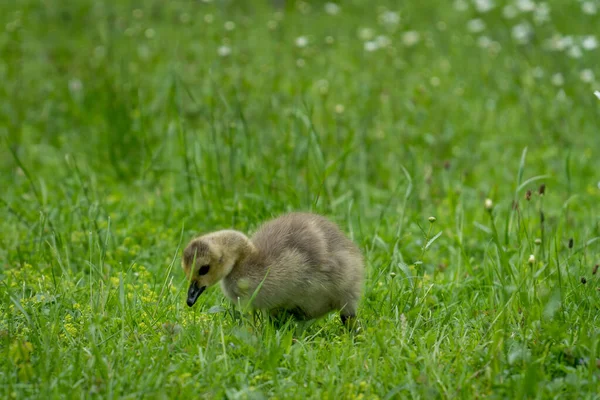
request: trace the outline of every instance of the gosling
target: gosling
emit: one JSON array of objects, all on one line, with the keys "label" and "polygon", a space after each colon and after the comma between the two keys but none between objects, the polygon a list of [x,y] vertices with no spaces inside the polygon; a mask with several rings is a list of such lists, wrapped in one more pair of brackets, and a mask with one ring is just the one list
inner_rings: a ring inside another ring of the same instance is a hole
[{"label": "gosling", "polygon": [[363,286],[364,272],[363,258],[357,246],[341,232],[335,224],[322,216],[306,213],[290,213],[265,223],[250,240],[244,233],[233,230],[222,230],[194,238],[183,251],[182,266],[190,283],[186,305],[193,306],[205,289],[219,282],[225,295],[235,303],[249,304],[254,308],[268,311],[272,315],[282,312],[287,312],[302,320],[315,319],[334,311],[339,311],[343,325],[350,325],[354,321]]}]

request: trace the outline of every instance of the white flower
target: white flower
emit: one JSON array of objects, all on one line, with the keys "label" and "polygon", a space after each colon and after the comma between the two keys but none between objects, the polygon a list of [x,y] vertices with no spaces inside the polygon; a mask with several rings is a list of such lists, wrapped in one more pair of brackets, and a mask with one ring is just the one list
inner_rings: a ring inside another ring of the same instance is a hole
[{"label": "white flower", "polygon": [[225,30],[229,31],[233,31],[234,30],[236,26],[235,22],[231,21],[226,21],[224,25]]},{"label": "white flower", "polygon": [[573,37],[571,36],[564,36],[562,37],[558,37],[557,40],[556,46],[557,50],[563,50],[569,47],[571,47],[574,43]]},{"label": "white flower", "polygon": [[335,112],[339,114],[340,114],[344,113],[345,109],[345,107],[341,104],[337,104],[335,107]]},{"label": "white flower", "polygon": [[582,55],[582,51],[580,47],[576,45],[570,47],[567,53],[570,57],[575,58],[580,58]]},{"label": "white flower", "polygon": [[154,29],[150,28],[149,28],[145,30],[145,34],[146,38],[151,39],[155,37],[155,33]]},{"label": "white flower", "polygon": [[329,83],[326,79],[322,79],[318,81],[317,81],[316,85],[319,92],[319,93],[323,95],[328,93],[329,89]]},{"label": "white flower", "polygon": [[589,35],[584,37],[582,43],[582,47],[586,50],[592,50],[597,49],[598,45],[597,39],[593,36]]},{"label": "white flower", "polygon": [[230,55],[231,53],[231,49],[229,46],[223,45],[224,46],[220,46],[217,50],[218,55],[222,57],[226,57]]},{"label": "white flower", "polygon": [[561,73],[557,73],[553,75],[551,79],[552,84],[556,86],[562,86],[564,83],[564,79],[562,74]]},{"label": "white flower", "polygon": [[391,11],[386,11],[381,14],[380,14],[379,18],[381,23],[387,25],[397,25],[400,21],[400,16],[397,12]]},{"label": "white flower", "polygon": [[308,45],[308,41],[307,37],[303,36],[298,36],[295,41],[295,45],[300,48],[303,48],[307,46]]},{"label": "white flower", "polygon": [[545,23],[543,22],[548,22],[550,19],[550,9],[547,3],[541,3],[535,8],[534,13],[534,21],[538,24]]},{"label": "white flower", "polygon": [[518,10],[512,5],[508,5],[503,8],[503,16],[507,19],[511,19],[515,18],[518,14]]},{"label": "white flower", "polygon": [[376,42],[374,41],[366,41],[364,44],[364,50],[368,52],[372,52],[378,49],[378,46]]},{"label": "white flower", "polygon": [[478,18],[471,20],[467,22],[467,28],[470,32],[475,33],[481,32],[485,29],[485,25],[484,21]]},{"label": "white flower", "polygon": [[531,0],[518,0],[517,3],[517,7],[520,11],[525,12],[529,12],[534,10],[536,6],[534,2]]},{"label": "white flower", "polygon": [[558,93],[557,91],[556,99],[561,102],[564,102],[568,100],[568,98],[564,90],[563,89],[559,89]]},{"label": "white flower", "polygon": [[462,0],[455,0],[453,4],[455,10],[460,11],[466,11],[468,8],[468,4],[466,1]]},{"label": "white flower", "polygon": [[213,22],[214,20],[214,16],[211,14],[206,14],[204,17],[204,21],[209,24]]},{"label": "white flower", "polygon": [[82,81],[81,80],[77,78],[72,78],[74,79],[69,80],[69,85],[68,83],[69,90],[73,93],[81,91],[83,87]]},{"label": "white flower", "polygon": [[489,11],[494,8],[494,5],[493,0],[475,0],[475,7],[479,13],[485,13]]},{"label": "white flower", "polygon": [[590,83],[594,81],[595,77],[593,71],[590,69],[585,69],[580,72],[580,78],[583,82]]},{"label": "white flower", "polygon": [[492,40],[488,37],[486,36],[482,36],[478,38],[477,42],[479,47],[486,49],[487,48],[492,44]]},{"label": "white flower", "polygon": [[341,9],[339,5],[335,3],[331,2],[326,2],[324,8],[325,6],[325,11],[326,13],[332,15],[338,15]]},{"label": "white flower", "polygon": [[[599,100],[600,98],[600,91],[595,91],[594,94]],[[598,187],[600,188],[600,183],[599,181]]]},{"label": "white flower", "polygon": [[528,22],[522,22],[512,28],[512,38],[521,43],[527,43],[530,37],[533,32],[532,28]]},{"label": "white flower", "polygon": [[487,211],[492,210],[493,206],[493,201],[491,199],[487,198],[486,200],[485,198],[484,206]]},{"label": "white flower", "polygon": [[370,28],[361,28],[359,31],[358,35],[361,40],[366,41],[364,40],[369,40],[373,38],[374,34],[373,30]]},{"label": "white flower", "polygon": [[418,32],[414,31],[406,31],[402,36],[402,42],[403,42],[405,46],[409,47],[414,45],[418,43],[420,39],[420,35]]},{"label": "white flower", "polygon": [[531,254],[528,259],[528,263],[531,265],[533,265],[535,262],[535,256],[532,254]]},{"label": "white flower", "polygon": [[590,1],[584,1],[582,5],[582,11],[586,14],[591,15],[595,15],[597,12],[597,8],[596,4]]},{"label": "white flower", "polygon": [[296,60],[296,63],[297,67],[302,68],[306,65],[306,63],[304,59],[300,58]]}]

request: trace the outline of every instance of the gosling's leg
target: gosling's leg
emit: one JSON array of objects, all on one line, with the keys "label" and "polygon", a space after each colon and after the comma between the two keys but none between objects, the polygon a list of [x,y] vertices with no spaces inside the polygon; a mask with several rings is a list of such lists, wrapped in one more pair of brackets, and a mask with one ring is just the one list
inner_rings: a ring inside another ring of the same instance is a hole
[{"label": "gosling's leg", "polygon": [[340,315],[343,325],[348,326],[354,322],[356,318],[357,317],[353,314],[349,315],[342,313]]},{"label": "gosling's leg", "polygon": [[340,314],[341,320],[344,326],[351,330],[356,330],[357,326],[356,312],[357,306],[356,301],[352,301],[345,304],[341,309]]},{"label": "gosling's leg", "polygon": [[296,308],[286,309],[275,309],[270,311],[269,316],[271,321],[278,330],[289,323],[300,323],[308,319],[305,313],[301,308],[297,307]]}]

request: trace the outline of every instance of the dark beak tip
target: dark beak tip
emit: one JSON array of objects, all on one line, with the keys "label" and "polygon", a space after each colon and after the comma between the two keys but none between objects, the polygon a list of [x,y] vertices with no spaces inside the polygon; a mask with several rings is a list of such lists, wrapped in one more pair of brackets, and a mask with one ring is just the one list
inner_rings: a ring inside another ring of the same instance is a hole
[{"label": "dark beak tip", "polygon": [[206,288],[205,286],[199,287],[198,286],[196,282],[194,282],[190,287],[188,291],[187,306],[192,307],[195,303],[200,295],[203,293]]},{"label": "dark beak tip", "polygon": [[189,295],[186,302],[189,307],[192,307],[196,302],[199,296],[199,293],[196,292]]}]

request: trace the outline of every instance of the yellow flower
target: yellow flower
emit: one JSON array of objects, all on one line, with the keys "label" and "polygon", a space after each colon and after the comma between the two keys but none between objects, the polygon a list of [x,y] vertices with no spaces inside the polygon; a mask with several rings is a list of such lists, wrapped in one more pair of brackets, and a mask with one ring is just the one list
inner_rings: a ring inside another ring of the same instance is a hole
[{"label": "yellow flower", "polygon": [[152,297],[148,296],[142,296],[141,298],[143,302],[149,303],[153,301]]},{"label": "yellow flower", "polygon": [[72,336],[76,336],[78,332],[78,330],[73,323],[65,323],[63,326],[65,330],[68,334]]},{"label": "yellow flower", "polygon": [[23,381],[29,381],[33,376],[33,368],[30,361],[31,355],[33,351],[33,346],[30,342],[26,341],[19,341],[11,343],[9,347],[9,357],[12,362],[17,365],[19,379]]}]

